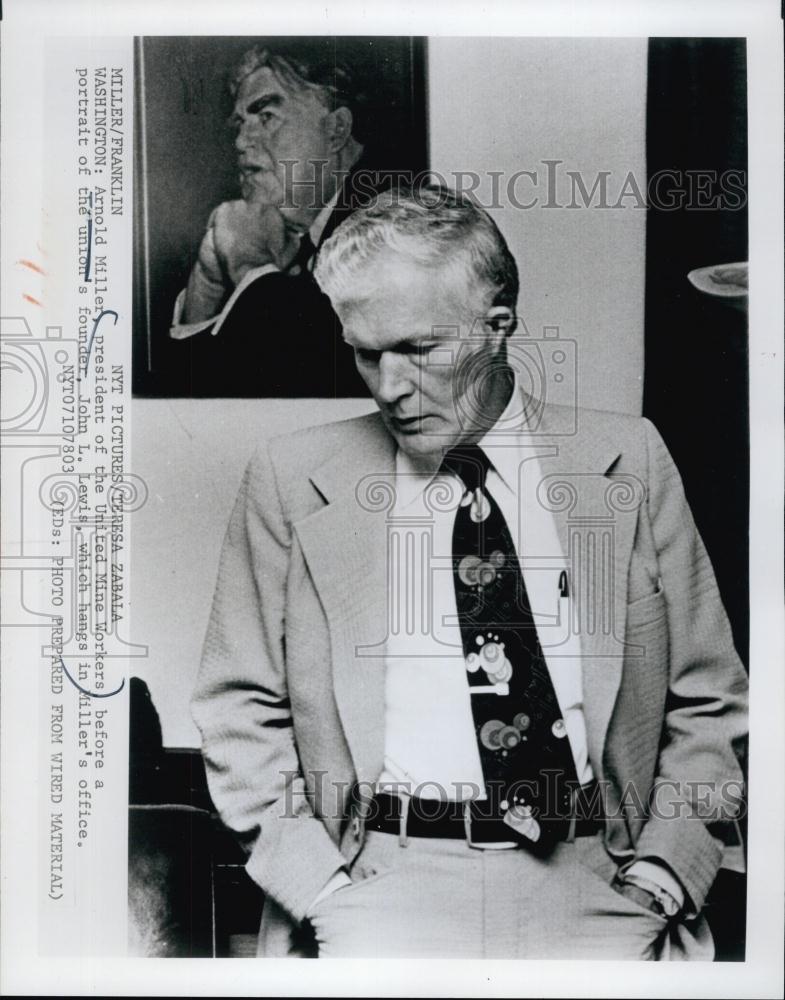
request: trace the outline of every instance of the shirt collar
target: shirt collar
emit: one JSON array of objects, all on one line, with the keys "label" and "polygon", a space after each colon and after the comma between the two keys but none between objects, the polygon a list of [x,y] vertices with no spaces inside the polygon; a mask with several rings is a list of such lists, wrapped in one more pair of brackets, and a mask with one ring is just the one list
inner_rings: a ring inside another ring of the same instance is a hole
[{"label": "shirt collar", "polygon": [[337,203],[340,191],[339,189],[318,214],[308,231],[314,247],[318,247],[320,240],[331,214]]},{"label": "shirt collar", "polygon": [[516,375],[514,379],[513,388],[507,405],[495,424],[483,437],[478,444],[484,451],[496,472],[510,491],[517,491],[521,454],[520,433],[526,429],[526,409],[521,389]]},{"label": "shirt collar", "polygon": [[[493,468],[509,490],[516,492],[521,458],[520,433],[526,429],[526,406],[516,374],[510,398],[499,418],[477,444],[482,447],[489,459]],[[395,461],[396,489],[396,508],[401,509],[408,508],[420,497],[428,485],[437,477],[438,471],[424,467],[404,451],[397,449]]]}]

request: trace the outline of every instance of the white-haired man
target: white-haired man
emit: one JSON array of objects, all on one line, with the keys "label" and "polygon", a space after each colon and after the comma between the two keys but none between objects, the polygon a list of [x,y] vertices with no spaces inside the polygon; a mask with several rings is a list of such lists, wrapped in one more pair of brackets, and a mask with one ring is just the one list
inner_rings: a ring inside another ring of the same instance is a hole
[{"label": "white-haired man", "polygon": [[710,566],[691,517],[677,472],[658,434],[647,420],[565,408],[524,392],[510,362],[518,289],[516,264],[492,219],[468,200],[441,189],[385,195],[341,225],[321,250],[314,276],[332,301],[379,413],[273,440],[251,460],[226,538],[194,707],[215,804],[249,849],[248,871],[266,893],[259,952],[289,954],[297,927],[312,927],[319,955],[498,957],[709,958],[712,940],[700,911],[721,863],[733,864],[725,833],[740,807],[741,776],[733,745],[745,732],[746,683]]}]

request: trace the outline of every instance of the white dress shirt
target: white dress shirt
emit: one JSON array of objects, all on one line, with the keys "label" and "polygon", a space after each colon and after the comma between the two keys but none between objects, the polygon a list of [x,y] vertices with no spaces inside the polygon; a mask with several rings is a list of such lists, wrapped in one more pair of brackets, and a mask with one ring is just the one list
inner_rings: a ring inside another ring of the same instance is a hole
[{"label": "white dress shirt", "polygon": [[[398,561],[390,578],[399,582],[391,588],[392,622],[386,645],[385,732],[385,762],[379,786],[393,786],[425,798],[485,798],[485,790],[470,701],[452,572],[452,535],[456,509],[465,489],[454,475],[420,471],[410,457],[400,451],[396,455],[395,504],[390,516],[391,532],[401,540],[390,549]],[[541,476],[536,435],[525,437],[522,396],[516,384],[508,406],[493,429],[479,442],[492,464],[485,484],[507,522],[519,558],[537,632],[563,718],[581,784],[594,777],[588,758],[583,703],[579,637],[569,631],[568,597],[561,596],[560,582],[569,569],[552,514],[537,501],[536,492]],[[440,495],[451,495],[450,503],[440,503]]]}]

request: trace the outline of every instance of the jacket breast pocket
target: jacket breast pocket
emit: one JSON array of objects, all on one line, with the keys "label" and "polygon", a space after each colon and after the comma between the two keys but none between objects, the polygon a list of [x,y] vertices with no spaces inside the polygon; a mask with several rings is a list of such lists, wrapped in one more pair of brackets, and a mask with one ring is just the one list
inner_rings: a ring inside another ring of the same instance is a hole
[{"label": "jacket breast pocket", "polygon": [[658,583],[657,590],[650,594],[646,595],[631,602],[627,605],[627,615],[626,628],[628,633],[633,628],[656,622],[665,617],[667,610],[665,595],[661,583]]}]

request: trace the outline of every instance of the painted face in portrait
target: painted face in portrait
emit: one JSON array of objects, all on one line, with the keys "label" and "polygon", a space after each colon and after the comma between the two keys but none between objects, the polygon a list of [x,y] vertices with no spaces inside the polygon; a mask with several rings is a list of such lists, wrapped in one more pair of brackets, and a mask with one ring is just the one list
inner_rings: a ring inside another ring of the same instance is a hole
[{"label": "painted face in portrait", "polygon": [[284,216],[294,221],[315,214],[329,197],[326,167],[333,153],[351,135],[351,113],[344,107],[331,113],[313,90],[307,88],[292,90],[281,83],[269,67],[261,67],[243,79],[238,90],[232,120],[237,129],[236,145],[242,192],[245,199],[278,206]]}]

